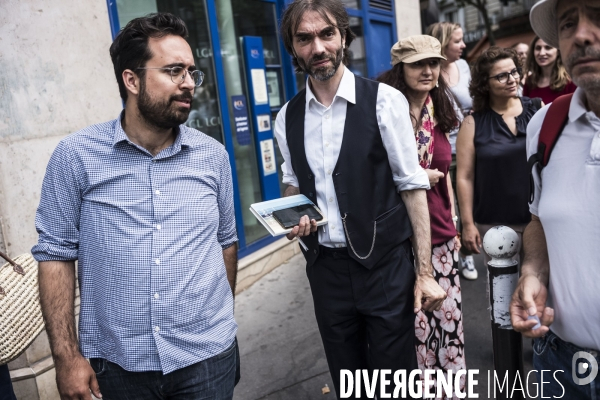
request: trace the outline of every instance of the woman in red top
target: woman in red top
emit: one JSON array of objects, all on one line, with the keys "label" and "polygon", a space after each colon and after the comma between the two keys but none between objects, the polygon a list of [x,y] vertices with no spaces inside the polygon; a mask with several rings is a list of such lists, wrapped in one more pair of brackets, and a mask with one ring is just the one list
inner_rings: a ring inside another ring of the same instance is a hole
[{"label": "woman in red top", "polygon": [[453,192],[448,172],[452,159],[448,133],[459,124],[448,86],[440,74],[441,66],[440,61],[446,59],[441,54],[441,44],[436,38],[426,35],[416,35],[404,39],[394,45],[391,52],[393,68],[380,76],[378,80],[399,90],[407,97],[416,140],[420,165],[428,173],[431,189],[426,192],[430,216],[433,272],[435,278],[448,295],[440,310],[431,312],[418,311],[415,322],[417,359],[420,369],[440,369],[447,372],[465,369],[461,295],[458,267],[458,252],[460,245],[455,226]]},{"label": "woman in red top", "polygon": [[541,98],[545,105],[554,101],[554,99],[562,95],[575,92],[576,86],[571,80],[561,60],[560,52],[555,48],[549,45],[536,35],[529,48],[525,68],[527,77],[523,89],[523,96],[531,98]]}]

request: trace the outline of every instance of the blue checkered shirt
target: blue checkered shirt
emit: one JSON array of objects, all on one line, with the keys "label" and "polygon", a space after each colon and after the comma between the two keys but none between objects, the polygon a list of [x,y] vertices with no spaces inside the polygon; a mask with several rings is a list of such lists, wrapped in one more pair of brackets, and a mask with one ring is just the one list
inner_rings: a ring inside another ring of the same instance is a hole
[{"label": "blue checkered shirt", "polygon": [[54,151],[47,168],[35,221],[40,241],[31,250],[37,261],[61,261],[78,260],[78,276],[81,294],[79,328],[80,350],[85,358],[104,358],[130,371],[161,371],[165,374],[219,354],[232,345],[237,329],[233,314],[233,297],[228,283],[222,250],[236,242],[232,181],[228,155],[221,144],[201,132],[181,125],[174,143],[155,156],[129,140],[122,128],[120,119],[91,126],[64,138]]}]

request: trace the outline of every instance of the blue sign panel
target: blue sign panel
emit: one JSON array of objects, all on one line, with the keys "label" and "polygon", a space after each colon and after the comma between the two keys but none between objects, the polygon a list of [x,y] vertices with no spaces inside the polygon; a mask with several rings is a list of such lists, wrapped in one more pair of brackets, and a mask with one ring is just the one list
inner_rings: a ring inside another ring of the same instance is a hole
[{"label": "blue sign panel", "polygon": [[266,77],[266,72],[263,49],[262,38],[258,37],[244,36],[242,41],[244,53],[246,74],[248,85],[248,108],[253,128],[257,159],[259,164],[261,188],[263,201],[281,197],[277,171],[278,165],[275,155],[273,134],[271,124],[271,110],[269,100],[269,94]]},{"label": "blue sign panel", "polygon": [[245,96],[241,95],[231,96],[233,112],[235,129],[237,141],[239,145],[243,146],[251,144],[251,139],[247,105]]}]

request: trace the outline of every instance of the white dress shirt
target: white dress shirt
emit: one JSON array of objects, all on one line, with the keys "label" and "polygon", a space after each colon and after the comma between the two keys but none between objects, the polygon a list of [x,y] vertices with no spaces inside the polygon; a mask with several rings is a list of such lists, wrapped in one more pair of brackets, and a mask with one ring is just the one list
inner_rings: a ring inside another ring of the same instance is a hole
[{"label": "white dress shirt", "polygon": [[[550,270],[548,305],[555,309],[554,322],[549,328],[562,339],[585,348],[600,349],[600,334],[598,328],[600,317],[600,292],[597,287],[600,280],[600,263],[597,250],[600,237],[600,118],[584,107],[584,91],[579,87],[574,93],[570,106],[567,123],[551,155],[548,165],[541,170],[542,181],[534,172],[535,188],[534,202],[530,206],[531,213],[539,217],[543,226],[548,250]],[[549,106],[545,106],[530,120],[527,131],[527,151],[528,157],[537,152],[537,146],[542,123]]]},{"label": "white dress shirt", "polygon": [[[319,241],[321,245],[332,247],[346,247],[345,236],[332,177],[332,173],[336,165],[341,148],[348,102],[356,104],[355,77],[351,71],[344,67],[344,72],[332,104],[328,108],[318,102],[307,81],[306,88],[305,133],[304,137],[307,161],[314,175],[318,206],[328,218],[328,224],[319,229]],[[384,147],[387,151],[395,185],[398,191],[421,189],[429,189],[429,182],[426,172],[419,166],[415,137],[409,114],[409,107],[406,98],[397,90],[381,82],[378,90],[376,111],[378,123]],[[283,174],[283,184],[300,187],[292,167],[286,135],[286,112],[287,102],[278,113],[274,131],[284,162],[281,167]],[[360,163],[367,160],[355,160]]]}]

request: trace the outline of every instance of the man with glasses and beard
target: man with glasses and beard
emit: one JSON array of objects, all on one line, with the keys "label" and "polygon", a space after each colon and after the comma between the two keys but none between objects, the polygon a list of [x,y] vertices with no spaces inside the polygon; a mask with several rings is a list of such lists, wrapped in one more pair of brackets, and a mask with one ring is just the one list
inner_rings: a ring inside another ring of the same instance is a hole
[{"label": "man with glasses and beard", "polygon": [[[183,125],[189,115],[194,91],[202,83],[203,75],[195,66],[191,49],[186,41],[187,29],[182,19],[169,14],[159,13],[131,20],[111,45],[110,52],[120,92],[126,108],[116,120],[91,126],[69,136],[59,143],[48,164],[36,218],[39,241],[32,251],[39,264],[40,298],[55,365],[58,388],[62,399],[92,399],[90,394],[111,399],[232,399],[238,358],[233,310],[237,263],[237,249],[231,174],[228,155],[221,144],[204,134]],[[74,322],[75,259],[81,296],[78,339]]]},{"label": "man with glasses and beard", "polygon": [[336,392],[340,395],[340,370],[416,369],[414,314],[421,309],[438,310],[447,294],[433,279],[431,260],[430,225],[425,190],[429,188],[428,176],[419,165],[407,100],[400,92],[386,85],[355,76],[347,67],[348,48],[355,36],[349,27],[348,16],[340,0],[295,0],[285,11],[280,25],[283,41],[298,71],[308,74],[307,87],[283,107],[277,116],[275,132],[283,157],[283,182],[289,185],[284,195],[303,194],[318,205],[328,218],[329,224],[317,230],[316,221],[303,217],[287,238],[301,237],[308,249],[303,251],[315,306],[315,313]]}]

